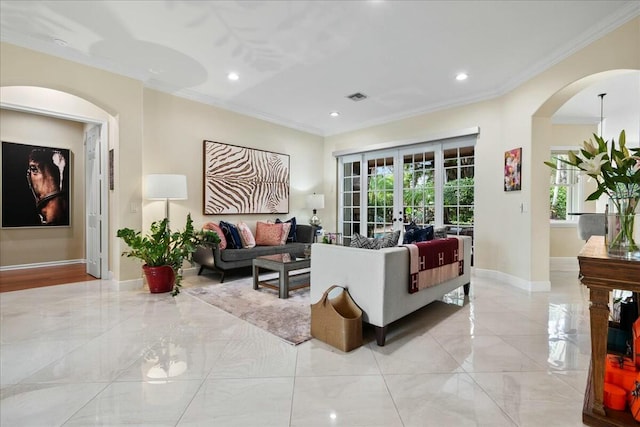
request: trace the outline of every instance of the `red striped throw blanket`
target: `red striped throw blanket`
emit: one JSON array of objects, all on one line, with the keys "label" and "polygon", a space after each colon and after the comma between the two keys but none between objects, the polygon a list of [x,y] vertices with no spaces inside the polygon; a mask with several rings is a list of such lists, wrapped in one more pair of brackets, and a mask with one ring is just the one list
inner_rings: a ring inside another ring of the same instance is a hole
[{"label": "red striped throw blanket", "polygon": [[409,293],[415,293],[421,290],[449,280],[464,274],[463,257],[464,249],[463,244],[463,240],[456,237],[440,239],[403,245],[409,250],[410,257],[410,266]]}]

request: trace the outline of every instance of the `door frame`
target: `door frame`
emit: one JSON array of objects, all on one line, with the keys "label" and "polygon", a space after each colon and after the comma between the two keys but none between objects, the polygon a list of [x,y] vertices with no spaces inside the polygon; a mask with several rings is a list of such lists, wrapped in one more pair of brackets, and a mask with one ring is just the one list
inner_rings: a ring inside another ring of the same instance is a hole
[{"label": "door frame", "polygon": [[[479,127],[467,129],[463,131],[447,133],[445,139],[441,133],[440,138],[414,140],[392,143],[378,144],[360,149],[351,149],[332,153],[337,158],[338,172],[336,177],[338,193],[337,214],[337,225],[340,232],[344,228],[343,203],[343,163],[360,162],[360,193],[360,209],[361,213],[359,226],[362,233],[367,233],[367,224],[368,160],[383,157],[393,157],[393,162],[395,182],[403,182],[403,158],[405,154],[424,151],[430,151],[434,153],[434,160],[438,166],[435,176],[435,206],[442,208],[444,203],[443,189],[444,179],[444,151],[448,149],[466,146],[470,144],[475,147],[478,142]],[[399,211],[404,211],[403,188],[398,189],[394,184],[394,202],[393,213],[397,216]],[[442,209],[436,209],[435,216],[435,225],[443,225],[444,217]],[[399,221],[393,221],[393,230],[404,229],[403,217],[401,212]]]},{"label": "door frame", "polygon": [[[39,115],[82,123],[86,125],[91,124],[100,126],[100,170],[106,171],[108,152],[108,121],[106,120],[66,113],[65,112],[22,105],[3,102],[0,102],[0,108],[10,110]],[[101,224],[100,229],[100,247],[101,279],[109,278],[109,261],[108,257],[109,253],[108,249],[109,241],[108,237],[109,211],[108,189],[104,179],[100,179],[100,186]],[[88,226],[85,213],[85,236],[88,236]],[[86,154],[83,149],[83,160]],[[85,258],[87,248],[85,246]],[[69,94],[71,97],[76,95]]]}]

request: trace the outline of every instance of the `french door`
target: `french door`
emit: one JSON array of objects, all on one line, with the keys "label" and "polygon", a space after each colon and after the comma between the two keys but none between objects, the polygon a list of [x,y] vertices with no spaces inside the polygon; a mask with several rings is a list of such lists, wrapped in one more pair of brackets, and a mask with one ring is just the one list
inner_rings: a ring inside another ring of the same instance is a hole
[{"label": "french door", "polygon": [[429,143],[394,149],[347,155],[339,157],[339,198],[338,217],[339,229],[347,240],[355,233],[372,237],[378,237],[387,232],[399,230],[413,221],[418,225],[429,224],[448,227],[448,231],[457,234],[467,234],[463,231],[473,227],[474,167],[474,141],[462,140],[437,143]]}]

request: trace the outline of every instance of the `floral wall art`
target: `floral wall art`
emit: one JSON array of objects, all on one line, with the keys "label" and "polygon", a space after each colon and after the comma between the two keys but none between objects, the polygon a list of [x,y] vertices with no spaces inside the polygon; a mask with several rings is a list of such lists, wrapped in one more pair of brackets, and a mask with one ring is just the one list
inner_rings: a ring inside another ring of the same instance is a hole
[{"label": "floral wall art", "polygon": [[521,190],[521,164],[522,148],[517,148],[506,151],[504,157],[504,191],[517,191]]}]

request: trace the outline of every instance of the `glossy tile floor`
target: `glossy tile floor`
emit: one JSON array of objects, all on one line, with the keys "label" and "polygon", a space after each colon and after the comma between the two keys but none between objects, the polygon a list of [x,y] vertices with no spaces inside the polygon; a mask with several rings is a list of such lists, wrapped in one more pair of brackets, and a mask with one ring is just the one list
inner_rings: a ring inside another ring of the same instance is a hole
[{"label": "glossy tile floor", "polygon": [[[153,295],[141,290],[117,290],[114,283],[98,281],[4,293],[0,295],[1,330],[1,426],[89,426],[93,425],[206,426],[579,426],[590,351],[587,289],[578,283],[576,271],[552,272],[552,292],[529,294],[503,283],[474,278],[469,299],[456,292],[446,298],[448,303],[436,302],[390,328],[386,347],[376,347],[372,331],[366,330],[366,345],[345,355],[315,339],[294,347],[251,325],[184,293],[174,299],[167,294]],[[216,283],[214,278],[187,276],[186,287]]]}]

